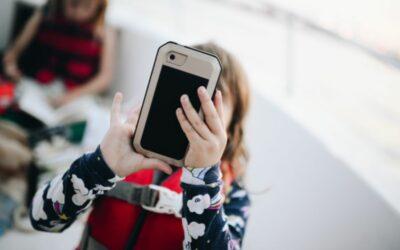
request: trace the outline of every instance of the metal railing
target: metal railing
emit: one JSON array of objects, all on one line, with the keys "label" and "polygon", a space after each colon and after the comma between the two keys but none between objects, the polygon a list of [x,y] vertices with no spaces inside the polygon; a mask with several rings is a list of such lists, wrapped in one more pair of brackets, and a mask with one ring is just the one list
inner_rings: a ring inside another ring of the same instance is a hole
[{"label": "metal railing", "polygon": [[[301,26],[320,33],[339,41],[347,44],[361,50],[371,56],[378,60],[399,70],[400,70],[400,57],[394,53],[390,52],[383,52],[372,46],[364,43],[353,38],[348,37],[340,32],[327,28],[320,24],[310,19],[269,2],[264,1],[255,3],[231,0],[215,0],[212,2],[219,2],[231,7],[240,9],[241,10],[258,14],[287,25],[288,31],[290,33],[294,26]],[[288,35],[288,39],[291,39],[291,35]]]}]

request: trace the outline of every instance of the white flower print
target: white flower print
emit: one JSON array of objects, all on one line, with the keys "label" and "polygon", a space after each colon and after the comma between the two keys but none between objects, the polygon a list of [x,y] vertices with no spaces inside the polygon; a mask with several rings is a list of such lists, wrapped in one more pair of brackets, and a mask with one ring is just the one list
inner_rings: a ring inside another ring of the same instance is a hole
[{"label": "white flower print", "polygon": [[78,206],[82,206],[86,201],[90,199],[94,199],[95,195],[94,195],[92,190],[89,191],[85,186],[83,180],[76,176],[77,175],[72,175],[71,180],[75,193],[72,197],[72,200],[74,204]]},{"label": "white flower print", "polygon": [[56,224],[56,225],[49,227],[43,225],[39,225],[40,228],[45,231],[50,232],[59,232],[65,228],[66,224]]},{"label": "white flower print", "polygon": [[228,223],[225,223],[222,229],[223,232],[226,232],[228,229]]},{"label": "white flower print", "polygon": [[235,192],[231,195],[231,198],[242,198],[246,196],[246,191],[244,190],[239,190]]},{"label": "white flower print", "polygon": [[59,175],[53,179],[50,183],[50,185],[47,194],[47,199],[51,199],[53,203],[58,202],[61,204],[64,204],[65,202],[65,196],[63,190],[63,184],[62,175]]},{"label": "white flower print", "polygon": [[76,176],[77,175],[72,175],[71,180],[75,193],[72,197],[72,200],[74,204],[78,206],[82,206],[85,202],[89,200],[93,200],[95,198],[96,194],[103,194],[105,190],[109,190],[113,187],[106,187],[98,184],[97,183],[93,189],[89,190],[85,187],[83,180]]},{"label": "white flower print", "polygon": [[188,224],[186,218],[182,218],[182,222],[184,231],[184,245],[186,245],[186,243],[190,243],[192,241],[188,231]]},{"label": "white flower print", "polygon": [[44,201],[42,197],[43,195],[43,191],[45,190],[46,186],[43,186],[36,194],[34,197],[33,201],[32,212],[32,216],[35,221],[36,221],[40,220],[38,219],[47,220],[47,215],[44,211],[43,209]]},{"label": "white flower print", "polygon": [[193,239],[196,239],[204,235],[205,231],[205,224],[202,223],[192,222],[188,225],[188,232]]},{"label": "white flower print", "polygon": [[93,189],[93,191],[96,191],[93,193],[98,194],[104,194],[104,191],[110,190],[113,187],[106,187],[98,184],[97,183]]},{"label": "white flower print", "polygon": [[196,175],[198,171],[197,172],[195,171],[191,172],[191,171],[185,168],[183,168],[182,176],[181,178],[182,182],[197,185],[204,185],[205,183],[203,179],[200,178],[203,177],[204,179],[204,176],[200,175]]},{"label": "white flower print", "polygon": [[232,225],[230,226],[237,228],[235,227],[243,228],[245,226],[245,222],[244,222],[243,218],[242,218],[239,216],[234,215],[230,215],[229,217],[228,215],[228,221],[229,225]]},{"label": "white flower print", "polygon": [[197,214],[201,214],[203,213],[205,209],[209,208],[211,204],[211,200],[209,194],[204,194],[206,195],[199,195],[195,196],[191,199],[187,201],[187,205],[189,209],[190,212],[193,212]]},{"label": "white flower print", "polygon": [[87,208],[89,208],[92,204],[93,201],[91,199],[91,202],[90,200],[86,206],[82,208],[77,211],[77,214],[79,214],[87,210]]}]

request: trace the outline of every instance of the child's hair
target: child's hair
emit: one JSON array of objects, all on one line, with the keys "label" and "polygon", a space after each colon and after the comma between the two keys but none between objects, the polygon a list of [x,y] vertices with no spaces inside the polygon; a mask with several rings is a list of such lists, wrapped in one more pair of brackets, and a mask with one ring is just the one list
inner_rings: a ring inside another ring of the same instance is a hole
[{"label": "child's hair", "polygon": [[50,18],[54,17],[63,16],[64,12],[64,2],[67,1],[73,1],[77,4],[82,4],[89,1],[94,1],[96,2],[98,7],[97,8],[96,14],[94,16],[89,22],[97,26],[100,26],[104,24],[105,17],[105,13],[107,8],[108,2],[108,0],[48,0],[47,4],[48,8],[47,17],[51,17]]},{"label": "child's hair", "polygon": [[249,109],[250,101],[250,93],[248,80],[243,68],[234,56],[230,53],[216,44],[211,42],[194,46],[198,49],[213,54],[217,55],[221,63],[222,71],[216,88],[222,92],[223,97],[230,99],[232,106],[232,115],[230,123],[227,128],[228,140],[226,148],[223,155],[222,162],[228,162],[233,168],[234,179],[240,178],[244,175],[248,159],[248,152],[245,146],[244,139],[244,122]]}]

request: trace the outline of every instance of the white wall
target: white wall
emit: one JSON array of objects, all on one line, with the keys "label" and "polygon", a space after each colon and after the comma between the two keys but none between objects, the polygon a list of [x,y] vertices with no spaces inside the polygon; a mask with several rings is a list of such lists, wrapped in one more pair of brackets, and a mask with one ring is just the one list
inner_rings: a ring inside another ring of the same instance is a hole
[{"label": "white wall", "polygon": [[[320,141],[309,133],[305,129],[276,106],[258,94],[254,93],[251,113],[248,126],[247,137],[251,155],[251,160],[248,170],[247,186],[252,196],[252,208],[245,243],[245,249],[304,250],[393,250],[400,248],[400,215],[396,212],[368,185],[340,160],[331,155]],[[267,192],[259,193],[267,188]]]},{"label": "white wall", "polygon": [[144,18],[139,11],[134,11],[128,8],[121,8],[121,6],[111,4],[107,12],[107,23],[118,31],[118,36],[116,50],[117,50],[116,57],[114,80],[111,87],[111,93],[121,91],[124,95],[126,100],[130,100],[128,105],[135,105],[141,102],[144,95],[158,47],[168,41],[180,41],[176,34],[169,33],[164,30],[160,29],[160,27],[149,22],[143,21]]},{"label": "white wall", "polygon": [[0,50],[4,49],[4,48],[7,44],[11,30],[14,7],[14,2],[15,4],[16,0],[1,0],[0,7]]},{"label": "white wall", "polygon": [[111,88],[111,92],[121,91],[124,94],[125,100],[129,100],[130,105],[135,105],[141,102],[144,95],[158,47],[167,41],[167,40],[155,32],[137,27],[133,25],[119,33],[117,51],[117,60],[115,68],[114,80]]}]

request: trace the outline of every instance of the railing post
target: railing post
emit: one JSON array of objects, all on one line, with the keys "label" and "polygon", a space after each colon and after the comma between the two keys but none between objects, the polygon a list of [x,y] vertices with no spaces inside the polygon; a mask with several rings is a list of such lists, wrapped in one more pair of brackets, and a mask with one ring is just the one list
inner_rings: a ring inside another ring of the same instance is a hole
[{"label": "railing post", "polygon": [[287,96],[289,96],[293,95],[294,87],[294,45],[295,47],[294,40],[294,22],[293,17],[289,15],[286,19],[286,60],[285,64],[286,92]]}]

